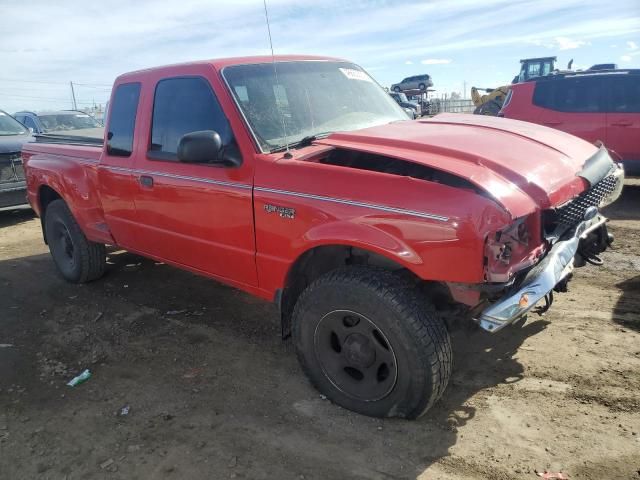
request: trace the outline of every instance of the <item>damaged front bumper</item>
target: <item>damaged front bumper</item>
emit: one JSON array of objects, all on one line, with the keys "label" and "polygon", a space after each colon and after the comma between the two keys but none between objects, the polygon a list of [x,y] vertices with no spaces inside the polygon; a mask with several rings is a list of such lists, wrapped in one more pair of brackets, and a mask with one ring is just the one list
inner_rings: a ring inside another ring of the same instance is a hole
[{"label": "damaged front bumper", "polygon": [[559,283],[564,281],[574,269],[574,260],[580,248],[580,242],[585,240],[589,235],[599,229],[605,229],[606,218],[598,214],[590,219],[580,223],[569,237],[555,243],[548,253],[527,275],[515,292],[511,292],[481,312],[476,320],[483,329],[492,332],[498,331],[528,313],[537,303],[548,295]]}]

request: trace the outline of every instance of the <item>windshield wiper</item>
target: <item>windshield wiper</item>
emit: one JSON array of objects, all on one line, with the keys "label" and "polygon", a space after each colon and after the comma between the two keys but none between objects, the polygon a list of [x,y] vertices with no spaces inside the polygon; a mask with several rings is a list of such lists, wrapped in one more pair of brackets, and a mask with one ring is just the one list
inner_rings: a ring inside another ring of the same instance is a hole
[{"label": "windshield wiper", "polygon": [[[313,141],[324,138],[333,132],[323,132],[318,134],[310,135],[306,136],[295,142],[290,143],[288,146],[290,148],[301,148],[312,145]],[[270,153],[275,153],[287,150],[287,146],[286,145],[270,150]]]}]

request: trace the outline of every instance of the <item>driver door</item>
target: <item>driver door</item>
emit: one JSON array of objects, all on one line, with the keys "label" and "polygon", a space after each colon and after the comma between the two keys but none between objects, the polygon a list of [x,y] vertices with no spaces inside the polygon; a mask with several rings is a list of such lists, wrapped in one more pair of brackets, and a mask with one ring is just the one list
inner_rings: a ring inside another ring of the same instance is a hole
[{"label": "driver door", "polygon": [[144,252],[153,257],[169,261],[215,276],[250,285],[257,285],[252,196],[253,165],[247,157],[239,167],[224,167],[219,164],[185,163],[178,160],[177,147],[182,136],[195,131],[212,130],[218,132],[226,148],[237,148],[235,137],[229,123],[207,78],[203,74],[159,79],[147,86],[149,90],[146,119],[152,119],[146,127],[149,135],[144,151],[139,151],[134,162],[137,187],[135,198],[140,245]]}]

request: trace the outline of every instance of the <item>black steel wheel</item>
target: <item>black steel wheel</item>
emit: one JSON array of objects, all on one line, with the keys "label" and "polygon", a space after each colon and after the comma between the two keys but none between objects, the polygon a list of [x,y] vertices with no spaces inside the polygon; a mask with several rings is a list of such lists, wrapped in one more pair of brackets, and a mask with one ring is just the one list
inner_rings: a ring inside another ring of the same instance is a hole
[{"label": "black steel wheel", "polygon": [[419,89],[422,90],[426,90],[426,85],[424,83],[420,83],[419,85]]},{"label": "black steel wheel", "polygon": [[106,253],[105,246],[88,240],[78,225],[66,204],[63,200],[55,200],[48,205],[44,213],[44,226],[48,245],[53,259],[59,272],[66,281],[77,283],[83,283],[96,279],[103,275],[106,263]]},{"label": "black steel wheel", "polygon": [[400,91],[401,93],[401,88],[399,86],[395,86],[393,89],[394,91],[399,93]]},{"label": "black steel wheel", "polygon": [[302,293],[295,306],[292,322],[292,332],[298,358],[304,371],[316,388],[335,403],[356,412],[371,416],[417,418],[428,410],[444,392],[451,372],[452,362],[450,338],[444,324],[414,286],[400,276],[379,268],[363,267],[350,267],[328,273],[316,280]]},{"label": "black steel wheel", "polygon": [[393,349],[385,335],[375,323],[362,314],[349,310],[335,310],[326,314],[317,325],[314,336],[314,344],[315,354],[325,374],[338,390],[351,397],[367,401],[378,400],[388,395],[395,385],[397,378],[397,362]]}]

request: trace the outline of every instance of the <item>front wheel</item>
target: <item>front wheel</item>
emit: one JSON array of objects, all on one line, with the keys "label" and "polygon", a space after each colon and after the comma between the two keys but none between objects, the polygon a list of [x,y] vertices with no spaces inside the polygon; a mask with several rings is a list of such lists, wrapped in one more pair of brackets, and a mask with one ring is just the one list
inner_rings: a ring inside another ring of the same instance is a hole
[{"label": "front wheel", "polygon": [[398,93],[401,92],[401,88],[399,86],[395,86],[393,89],[394,91]]},{"label": "front wheel", "polygon": [[353,411],[370,416],[416,418],[426,412],[444,392],[452,370],[452,359],[450,338],[444,324],[411,284],[389,271],[365,267],[350,267],[325,274],[309,286],[302,294],[295,307],[293,318],[293,337],[298,357],[303,369],[315,387],[335,403]]},{"label": "front wheel", "polygon": [[101,277],[104,273],[106,262],[106,251],[104,245],[89,241],[83,233],[64,200],[55,200],[48,205],[45,211],[44,226],[48,245],[55,264],[62,277],[66,280],[73,283],[84,283]]}]

